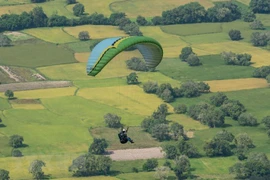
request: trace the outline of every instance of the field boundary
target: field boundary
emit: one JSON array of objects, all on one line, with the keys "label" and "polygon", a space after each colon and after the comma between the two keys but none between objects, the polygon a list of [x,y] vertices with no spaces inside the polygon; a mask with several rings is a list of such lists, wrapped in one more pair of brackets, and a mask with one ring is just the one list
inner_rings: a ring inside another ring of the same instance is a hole
[{"label": "field boundary", "polygon": [[0,92],[5,92],[6,90],[19,91],[30,90],[39,89],[56,88],[69,87],[73,86],[72,82],[68,81],[44,81],[40,82],[36,81],[38,82],[27,82],[19,83],[1,84],[0,87]]}]

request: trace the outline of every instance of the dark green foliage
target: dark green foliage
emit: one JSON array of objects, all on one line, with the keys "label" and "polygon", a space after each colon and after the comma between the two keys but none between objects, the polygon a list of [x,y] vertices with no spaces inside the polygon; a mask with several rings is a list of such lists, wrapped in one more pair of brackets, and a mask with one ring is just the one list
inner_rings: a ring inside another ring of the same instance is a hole
[{"label": "dark green foliage", "polygon": [[195,120],[199,120],[200,118],[200,116],[204,109],[205,110],[207,111],[211,106],[208,104],[204,102],[202,102],[194,105],[192,105],[190,106],[187,112],[188,115]]},{"label": "dark green foliage", "polygon": [[178,140],[180,136],[181,137],[184,136],[184,127],[180,124],[175,122],[171,124],[170,129],[172,136],[173,139]]},{"label": "dark green foliage", "polygon": [[80,3],[76,4],[73,8],[73,13],[75,16],[79,16],[83,15],[83,14],[85,10],[84,5]]},{"label": "dark green foliage", "polygon": [[170,161],[166,160],[163,165],[164,166],[169,167],[171,169],[172,168],[171,165]]},{"label": "dark green foliage", "polygon": [[69,21],[68,20],[65,16],[53,15],[52,16],[48,18],[48,24],[46,24],[50,27],[61,26],[67,26]]},{"label": "dark green foliage", "polygon": [[269,73],[266,77],[267,82],[270,83],[270,75]]},{"label": "dark green foliage", "polygon": [[143,165],[143,171],[153,171],[157,166],[158,168],[158,163],[157,159],[147,159],[147,160]]},{"label": "dark green foliage", "polygon": [[220,156],[230,156],[232,153],[230,145],[228,141],[219,139],[214,139],[209,142],[206,142],[204,146],[204,150],[207,156],[211,157]]},{"label": "dark green foliage", "polygon": [[187,106],[184,104],[180,104],[175,107],[174,108],[174,112],[178,114],[183,114],[187,112]]},{"label": "dark green foliage", "polygon": [[166,145],[164,148],[165,154],[166,152],[166,158],[171,159],[175,159],[176,158],[178,154],[177,149],[174,145]]},{"label": "dark green foliage", "polygon": [[11,41],[6,35],[2,34],[0,34],[0,47],[9,46],[11,45]]},{"label": "dark green foliage", "polygon": [[132,170],[132,172],[138,173],[140,171],[135,167],[133,167]]},{"label": "dark green foliage", "polygon": [[266,78],[270,73],[270,66],[261,66],[263,67],[256,68],[253,73],[253,77],[262,78]]},{"label": "dark green foliage", "polygon": [[13,149],[15,150],[12,150],[12,156],[15,157],[22,157],[23,155],[21,151],[17,149]]},{"label": "dark green foliage", "polygon": [[246,22],[252,22],[256,19],[256,15],[251,11],[247,11],[242,14],[242,19]]},{"label": "dark green foliage", "polygon": [[267,116],[262,119],[262,123],[264,124],[266,128],[270,129],[270,116]]},{"label": "dark green foliage", "polygon": [[203,124],[204,124],[210,127],[210,128],[221,127],[224,125],[225,117],[224,113],[219,109],[215,109],[214,107],[210,107],[206,109],[202,109],[199,116],[199,121]]},{"label": "dark green foliage", "polygon": [[122,18],[116,20],[115,23],[117,25],[118,25],[120,30],[124,30],[124,27],[132,22],[131,21],[130,19],[126,17],[122,17]]},{"label": "dark green foliage", "polygon": [[12,147],[17,148],[22,146],[23,145],[23,141],[24,141],[23,137],[19,135],[12,135],[9,140],[9,145]]},{"label": "dark green foliage", "polygon": [[137,74],[134,72],[130,73],[126,78],[127,80],[127,84],[138,84],[139,83]]},{"label": "dark green foliage", "polygon": [[137,71],[148,71],[149,69],[147,67],[145,62],[139,58],[135,57],[132,57],[132,58],[126,61],[126,64],[129,69]]},{"label": "dark green foliage", "polygon": [[270,1],[268,0],[251,0],[249,6],[251,10],[255,13],[270,13]]},{"label": "dark green foliage", "polygon": [[106,113],[108,114],[104,115],[104,119],[107,126],[111,128],[117,128],[121,127],[121,123],[120,120],[121,122],[121,117],[115,114],[110,113]]},{"label": "dark green foliage", "polygon": [[254,126],[258,125],[257,120],[256,118],[249,113],[243,113],[239,115],[238,121],[239,125],[244,126]]},{"label": "dark green foliage", "polygon": [[251,41],[254,47],[255,46],[266,46],[267,44],[270,40],[270,33],[268,32],[253,32],[251,36]]},{"label": "dark green foliage", "polygon": [[225,64],[228,65],[235,65],[244,66],[248,66],[252,63],[250,62],[252,57],[250,54],[243,53],[245,54],[238,54],[231,52],[222,52],[221,55],[224,60]]},{"label": "dark green foliage", "polygon": [[47,25],[48,18],[46,14],[44,12],[42,8],[43,7],[35,7],[31,12],[31,13],[33,17],[33,23],[34,27],[46,27]]},{"label": "dark green foliage", "polygon": [[139,15],[138,17],[137,15],[136,21],[140,26],[144,26],[148,25],[148,22],[145,18],[145,17]]},{"label": "dark green foliage", "polygon": [[152,137],[153,137],[160,141],[168,140],[170,139],[169,130],[169,125],[165,124],[161,123],[163,124],[157,124],[152,127],[152,131],[151,133]]},{"label": "dark green foliage", "polygon": [[96,154],[100,155],[105,153],[106,150],[105,150],[108,146],[108,144],[104,138],[100,139],[98,138],[94,138],[94,140],[93,142],[90,146],[88,152],[95,154]]},{"label": "dark green foliage", "polygon": [[116,13],[112,13],[109,18],[109,21],[111,25],[117,25],[117,20],[123,18],[127,17],[126,16],[126,14],[122,12],[114,12]]},{"label": "dark green foliage", "polygon": [[198,82],[197,81],[197,86],[200,93],[206,93],[210,92],[210,86],[206,83],[202,81]]},{"label": "dark green foliage", "polygon": [[235,138],[233,134],[224,129],[220,130],[222,131],[217,132],[215,136],[214,135],[214,139],[224,140],[230,142],[232,142],[234,139]]},{"label": "dark green foliage", "polygon": [[241,40],[242,39],[241,34],[242,33],[238,30],[233,30],[233,29],[228,32],[230,33],[228,33],[231,39],[231,40],[236,41]]},{"label": "dark green foliage", "polygon": [[75,4],[76,2],[76,0],[66,0],[66,3],[69,4]]},{"label": "dark green foliage", "polygon": [[227,99],[228,101],[228,98],[224,93],[220,92],[218,92],[218,93],[210,97],[210,103],[215,106],[218,107],[220,107]]},{"label": "dark green foliage", "polygon": [[193,49],[192,51],[192,47],[184,47],[183,49],[182,47],[181,54],[180,53],[179,57],[182,61],[186,61],[189,56],[189,55],[194,54]]},{"label": "dark green foliage", "polygon": [[251,23],[249,24],[251,25],[249,25],[251,29],[256,30],[264,30],[265,28],[261,21],[259,20],[255,20]]},{"label": "dark green foliage", "polygon": [[198,66],[203,64],[201,63],[199,57],[195,54],[190,54],[186,60],[190,67],[191,66]]},{"label": "dark green foliage", "polygon": [[9,171],[8,171],[4,169],[0,169],[0,179],[3,180],[9,180],[10,179],[9,175]]},{"label": "dark green foliage", "polygon": [[238,134],[235,138],[235,143],[238,148],[253,148],[256,146],[253,143],[252,139],[249,137],[247,133],[242,133]]},{"label": "dark green foliage", "polygon": [[167,83],[162,83],[164,84],[161,84],[158,88],[156,92],[157,95],[166,102],[172,102],[174,99],[174,92],[172,87],[171,84]]},{"label": "dark green foliage", "polygon": [[199,96],[200,95],[200,91],[198,87],[198,84],[196,82],[192,81],[188,81],[184,83],[183,83],[180,88],[181,88],[182,92],[183,92],[183,96],[188,98],[195,97]]},{"label": "dark green foliage", "polygon": [[245,109],[244,105],[237,100],[226,100],[221,107],[221,109],[225,114],[225,115],[230,117],[235,120],[237,120],[240,115],[241,114],[247,110]]},{"label": "dark green foliage", "polygon": [[125,33],[131,36],[141,36],[143,35],[141,31],[139,30],[139,26],[134,22],[130,22],[132,23],[129,23],[123,26],[123,31],[124,29]]},{"label": "dark green foliage", "polygon": [[265,153],[261,153],[255,152],[249,155],[247,160],[245,162],[241,163],[238,162],[231,167],[229,169],[230,173],[232,173],[236,175],[236,178],[245,179],[262,179],[269,179],[270,171],[270,162],[267,157]]},{"label": "dark green foliage", "polygon": [[81,31],[78,36],[81,41],[83,41],[90,40],[90,36],[88,31]]},{"label": "dark green foliage", "polygon": [[143,84],[143,88],[144,92],[149,93],[156,93],[156,92],[158,88],[158,83],[150,81],[147,82]]},{"label": "dark green foliage", "polygon": [[46,2],[48,0],[31,0],[32,3],[39,3]]},{"label": "dark green foliage", "polygon": [[152,18],[151,21],[153,24],[154,25],[160,25],[164,24],[163,18],[160,16],[156,16]]},{"label": "dark green foliage", "polygon": [[112,164],[112,161],[110,157],[106,156],[96,156],[92,154],[88,153],[80,156],[73,160],[71,166],[69,166],[69,172],[73,172],[73,176],[82,177],[80,176],[86,177],[84,176],[99,175],[106,175],[110,172],[110,168]]},{"label": "dark green foliage", "polygon": [[174,170],[175,174],[179,180],[187,178],[188,174],[189,174],[191,165],[188,157],[184,155],[182,155],[178,157],[175,160],[175,165]]},{"label": "dark green foliage", "polygon": [[44,172],[42,171],[42,167],[46,165],[45,162],[44,162],[41,160],[36,160],[32,161],[29,167],[29,173],[31,173],[34,179],[44,179]]},{"label": "dark green foliage", "polygon": [[198,149],[191,143],[187,141],[183,140],[180,140],[177,145],[179,151],[181,155],[185,155],[190,158],[195,158],[200,156]]}]

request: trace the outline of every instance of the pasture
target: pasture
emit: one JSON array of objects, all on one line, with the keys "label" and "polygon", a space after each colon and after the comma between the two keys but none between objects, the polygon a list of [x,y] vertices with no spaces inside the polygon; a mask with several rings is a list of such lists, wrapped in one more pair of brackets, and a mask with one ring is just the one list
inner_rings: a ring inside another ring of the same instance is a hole
[{"label": "pasture", "polygon": [[37,41],[32,41],[32,44],[31,42],[13,46],[9,47],[0,48],[1,60],[1,65],[8,65],[13,66],[28,67],[32,68],[42,66],[61,64],[76,62],[71,51],[68,50],[57,46],[53,44]]},{"label": "pasture", "polygon": [[29,3],[29,0],[0,0],[0,6],[13,5],[24,4]]},{"label": "pasture", "polygon": [[60,45],[68,48],[73,51],[77,53],[88,52],[90,52],[90,45],[91,45],[98,40],[91,40],[87,41],[79,41],[63,44]]},{"label": "pasture", "polygon": [[77,37],[74,37],[70,35],[63,30],[63,28],[58,27],[55,27],[51,28],[40,28],[28,29],[21,31],[23,32],[30,35],[45,41],[47,42],[63,44],[64,43],[74,42],[79,41]]}]

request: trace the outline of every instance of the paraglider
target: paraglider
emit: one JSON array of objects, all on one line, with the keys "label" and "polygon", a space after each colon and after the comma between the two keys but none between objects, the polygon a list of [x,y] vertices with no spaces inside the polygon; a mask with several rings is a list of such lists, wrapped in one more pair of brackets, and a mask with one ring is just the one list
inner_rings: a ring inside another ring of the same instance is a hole
[{"label": "paraglider", "polygon": [[134,143],[134,142],[131,138],[127,136],[127,133],[129,128],[126,129],[128,130],[124,129],[121,128],[121,131],[118,135],[120,142],[123,144],[127,143],[129,140],[129,142]]},{"label": "paraglider", "polygon": [[159,65],[162,59],[163,55],[163,51],[162,47],[159,43],[159,42],[152,38],[144,36],[129,36],[125,37],[115,37],[106,39],[98,43],[93,49],[88,59],[86,71],[89,76],[96,76],[114,57],[128,48],[132,46],[134,46],[139,50],[143,57],[146,63],[146,66],[150,68],[154,68]]}]

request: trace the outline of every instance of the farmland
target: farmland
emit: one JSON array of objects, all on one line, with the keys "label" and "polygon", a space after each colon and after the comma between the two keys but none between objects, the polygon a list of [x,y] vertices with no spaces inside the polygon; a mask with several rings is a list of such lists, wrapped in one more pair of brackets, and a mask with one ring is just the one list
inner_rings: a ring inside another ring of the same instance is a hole
[{"label": "farmland", "polygon": [[[190,139],[188,141],[198,148],[201,158],[189,158],[191,165],[191,174],[193,178],[218,179],[234,179],[234,175],[229,173],[229,168],[239,160],[235,154],[227,157],[207,157],[204,148],[205,142],[209,141],[223,128],[235,135],[246,132],[251,138],[255,145],[249,152],[264,152],[270,158],[270,142],[264,126],[261,122],[264,117],[269,116],[270,103],[269,105],[270,94],[269,83],[263,78],[256,78],[252,76],[255,68],[270,65],[270,52],[267,48],[255,47],[251,44],[251,34],[258,30],[251,30],[248,23],[240,19],[232,22],[203,23],[168,25],[150,25],[138,27],[144,35],[154,38],[162,45],[164,53],[163,59],[154,72],[147,72],[135,71],[127,68],[126,61],[134,57],[143,58],[138,50],[120,52],[96,77],[86,76],[86,65],[88,58],[91,53],[90,46],[97,42],[109,37],[126,36],[127,34],[117,26],[107,25],[90,25],[51,27],[40,27],[11,32],[4,32],[11,40],[11,46],[5,47],[0,47],[0,65],[9,67],[10,72],[18,77],[19,82],[15,82],[11,75],[0,68],[0,88],[9,85],[10,89],[14,91],[14,98],[8,99],[4,92],[0,93],[0,158],[0,169],[5,169],[9,171],[11,179],[31,179],[32,175],[27,171],[31,162],[36,159],[44,161],[46,165],[43,169],[47,178],[63,180],[90,179],[86,177],[73,177],[68,168],[77,157],[88,152],[89,147],[95,138],[104,138],[108,143],[108,150],[113,151],[126,149],[159,148],[169,144],[174,145],[178,141],[159,141],[141,128],[142,121],[156,111],[160,104],[166,103],[168,107],[168,113],[166,117],[170,126],[174,122],[181,124]],[[240,126],[238,122],[230,117],[225,117],[225,125],[220,128],[211,128],[193,119],[186,114],[176,114],[173,108],[180,104],[184,104],[188,108],[193,105],[202,102],[210,103],[210,98],[218,92],[223,92],[229,99],[238,100],[245,106],[247,112],[253,115],[258,121],[258,127]],[[142,15],[148,20],[155,16],[160,16],[164,10],[168,10],[190,2],[198,2],[207,9],[221,0],[186,0],[182,1],[172,0],[165,1],[141,0],[122,1],[118,0],[77,0],[85,7],[85,16],[95,12],[102,13],[108,18],[112,12],[126,12],[126,17],[134,21],[138,15]],[[168,82],[172,87],[179,87],[188,80],[206,82],[210,87],[210,92],[193,98],[179,97],[172,102],[165,102],[156,94],[147,94],[143,88],[144,83],[151,81],[160,85]],[[57,0],[36,4],[26,0],[0,0],[0,14],[28,12],[38,6],[42,7],[48,17],[54,14],[63,15],[69,18],[78,18],[73,15],[74,4],[67,5],[65,0]],[[133,179],[154,179],[155,172],[145,172],[142,167],[146,160],[138,159],[126,161],[113,161],[110,174],[106,176],[95,176],[89,178],[102,180]],[[124,127],[129,126],[129,136],[135,140],[134,144],[120,144],[117,135],[119,129],[108,128],[103,118],[108,112],[119,116]],[[220,54],[224,51],[231,51],[237,53],[247,53],[252,55],[251,66],[226,65]],[[190,46],[198,56],[203,65],[197,66],[190,66],[179,58],[182,48]],[[21,135],[24,139],[23,146],[17,149],[21,151],[23,156],[19,158],[10,156],[13,148],[9,145],[9,137],[15,134]],[[232,41],[227,34],[233,28],[241,31],[242,39],[238,41]],[[256,14],[257,18],[265,25],[266,29],[270,27],[270,14]],[[126,76],[133,72],[137,73],[139,83],[134,85],[128,85]],[[91,40],[79,41],[78,34],[82,31],[88,31]],[[174,160],[159,158],[157,166],[163,166],[166,160],[174,167]],[[250,0],[237,0],[236,2],[247,10]],[[176,179],[175,173],[171,169],[168,179]],[[36,73],[45,79],[37,79]],[[19,86],[21,82],[25,86]]]}]

